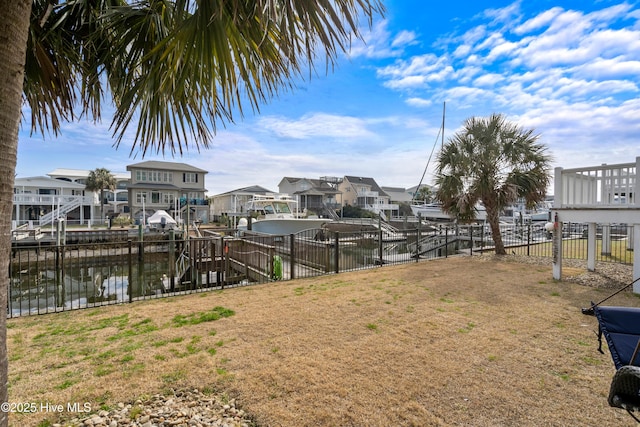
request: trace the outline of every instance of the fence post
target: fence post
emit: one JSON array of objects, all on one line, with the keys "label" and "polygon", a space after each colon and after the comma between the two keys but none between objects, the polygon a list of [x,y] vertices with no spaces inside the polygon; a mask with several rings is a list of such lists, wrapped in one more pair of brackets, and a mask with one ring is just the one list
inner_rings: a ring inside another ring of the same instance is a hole
[{"label": "fence post", "polygon": [[296,264],[295,255],[295,234],[290,234],[290,280],[293,280],[295,277],[295,262]]},{"label": "fence post", "polygon": [[[138,265],[137,284],[140,290],[141,295],[139,296],[146,297],[146,280],[144,258],[144,242],[140,240],[138,248]],[[129,302],[132,302],[133,298],[134,288],[132,285],[129,289]]]},{"label": "fence post", "polygon": [[[172,228],[169,232],[169,279],[170,291],[173,292],[175,291],[175,269],[176,255],[175,232]],[[165,284],[163,280],[163,288]],[[162,290],[166,291],[166,289]]]},{"label": "fence post", "polygon": [[334,270],[336,274],[340,272],[339,267],[339,232],[335,231],[334,246],[335,247],[334,254],[334,261],[335,267],[334,265],[335,270]]},{"label": "fence post", "polygon": [[224,287],[228,280],[230,276],[230,272],[229,251],[229,244],[228,240],[226,243],[223,239],[224,255],[224,275],[221,288],[224,289]]},{"label": "fence post", "polygon": [[530,222],[527,227],[527,256],[530,256],[531,240],[532,225]]},{"label": "fence post", "polygon": [[379,265],[382,266],[383,264],[383,234],[382,229],[379,229],[378,233],[379,241],[378,247],[379,261]]},{"label": "fence post", "polygon": [[445,248],[444,246],[445,254],[445,258],[448,258],[448,235],[449,227],[445,227]]},{"label": "fence post", "polygon": [[132,298],[131,296],[132,294],[133,279],[132,258],[132,240],[128,238],[128,268],[129,272],[128,273],[129,279],[128,288],[129,298],[129,302],[131,302]]},{"label": "fence post", "polygon": [[56,307],[64,307],[64,288],[62,272],[61,265],[61,254],[60,246],[59,242],[56,246],[55,255],[55,263],[56,279],[55,277],[56,285]]},{"label": "fence post", "polygon": [[470,241],[470,256],[473,256],[473,252],[474,236],[474,225],[470,225],[468,228]]},{"label": "fence post", "polygon": [[190,248],[191,270],[191,277],[192,289],[196,289],[200,288],[200,275],[198,270],[200,247],[200,241],[195,238],[191,240]]},{"label": "fence post", "polygon": [[421,219],[421,215],[422,214],[418,213],[418,224],[417,228],[416,249],[416,253],[415,260],[416,258],[416,263],[419,262],[421,250],[421,226],[422,222]]}]

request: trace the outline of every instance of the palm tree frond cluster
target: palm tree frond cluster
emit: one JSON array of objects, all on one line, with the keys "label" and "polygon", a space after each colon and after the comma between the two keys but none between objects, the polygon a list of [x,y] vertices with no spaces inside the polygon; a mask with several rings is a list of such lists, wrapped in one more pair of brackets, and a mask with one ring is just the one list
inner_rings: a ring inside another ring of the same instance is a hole
[{"label": "palm tree frond cluster", "polygon": [[62,121],[73,120],[84,115],[99,121],[104,100],[114,102],[116,110],[111,127],[118,146],[131,126],[136,125],[132,152],[139,150],[143,156],[150,150],[160,153],[182,154],[184,149],[207,147],[219,124],[226,124],[244,115],[246,105],[254,112],[281,91],[291,89],[295,78],[304,78],[303,71],[314,72],[317,61],[323,60],[329,68],[335,65],[339,52],[347,50],[352,37],[360,37],[360,20],[363,15],[370,25],[373,15],[385,11],[380,0],[253,0],[135,0],[33,0],[23,99],[31,108],[32,131],[48,131],[58,134]]},{"label": "palm tree frond cluster", "polygon": [[538,142],[539,136],[532,130],[525,130],[507,121],[503,115],[494,114],[485,118],[471,117],[465,121],[462,130],[450,138],[438,155],[438,163],[435,182],[438,189],[436,196],[445,211],[455,215],[460,220],[475,220],[476,206],[480,203],[485,207],[496,246],[496,253],[505,253],[499,230],[499,215],[504,208],[523,197],[528,207],[532,207],[544,200],[551,177],[549,169],[551,158],[546,152],[546,146]]}]

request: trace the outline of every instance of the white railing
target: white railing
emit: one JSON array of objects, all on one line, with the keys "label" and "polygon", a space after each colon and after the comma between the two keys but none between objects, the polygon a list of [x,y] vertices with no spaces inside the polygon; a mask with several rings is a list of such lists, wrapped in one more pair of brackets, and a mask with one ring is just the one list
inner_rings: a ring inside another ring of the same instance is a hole
[{"label": "white railing", "polygon": [[13,194],[13,201],[14,205],[18,204],[23,205],[40,205],[49,206],[68,203],[77,199],[84,205],[91,205],[95,204],[93,196],[82,196],[48,195],[38,195],[21,193],[23,194]]},{"label": "white railing", "polygon": [[399,210],[399,205],[397,204],[384,204],[380,204],[366,205],[363,207],[364,209],[375,213],[379,213],[383,211],[395,211]]},{"label": "white railing", "polygon": [[640,208],[638,197],[640,193],[640,182],[637,178],[637,173],[640,169],[640,157],[637,157],[635,163],[629,163],[569,169],[555,168],[554,199],[554,208]]},{"label": "white railing", "polygon": [[74,198],[58,205],[58,207],[50,212],[40,217],[40,222],[45,225],[49,223],[53,224],[54,219],[63,216],[77,208],[81,205],[82,199]]},{"label": "white railing", "polygon": [[48,224],[52,224],[55,219],[68,213],[81,206],[87,206],[96,205],[95,200],[92,196],[76,196],[54,195],[13,194],[13,205],[25,205],[44,206],[51,207],[51,211],[39,218],[39,224],[43,226]]}]

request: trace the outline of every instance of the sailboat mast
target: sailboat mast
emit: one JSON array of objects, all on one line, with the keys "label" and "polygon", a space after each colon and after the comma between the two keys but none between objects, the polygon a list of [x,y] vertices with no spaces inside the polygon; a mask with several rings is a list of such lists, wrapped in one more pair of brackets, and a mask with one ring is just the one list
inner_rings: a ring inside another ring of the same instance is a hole
[{"label": "sailboat mast", "polygon": [[[412,202],[413,202],[421,187],[423,181],[428,169],[429,164],[436,146],[437,144],[438,134],[435,139],[434,143],[422,176],[415,192],[412,197]],[[439,134],[441,133],[442,137],[441,140],[441,144],[444,145],[444,131],[445,119],[446,101],[443,105],[443,116],[441,129],[439,130]]]},{"label": "sailboat mast", "polygon": [[443,148],[444,142],[444,138],[445,120],[446,104],[446,100],[444,103],[443,101],[443,115],[442,119],[441,136],[441,149]]}]

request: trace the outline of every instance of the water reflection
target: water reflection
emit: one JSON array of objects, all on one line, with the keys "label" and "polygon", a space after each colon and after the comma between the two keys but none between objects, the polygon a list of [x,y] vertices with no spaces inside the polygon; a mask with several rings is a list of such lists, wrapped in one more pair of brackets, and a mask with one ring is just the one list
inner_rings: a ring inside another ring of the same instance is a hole
[{"label": "water reflection", "polygon": [[12,275],[9,294],[9,308],[11,316],[59,311],[109,303],[127,302],[137,298],[161,294],[165,289],[162,278],[168,273],[166,263],[158,262],[147,262],[143,264],[133,263],[129,272],[129,266],[73,266],[58,270],[50,267],[24,269]]}]

